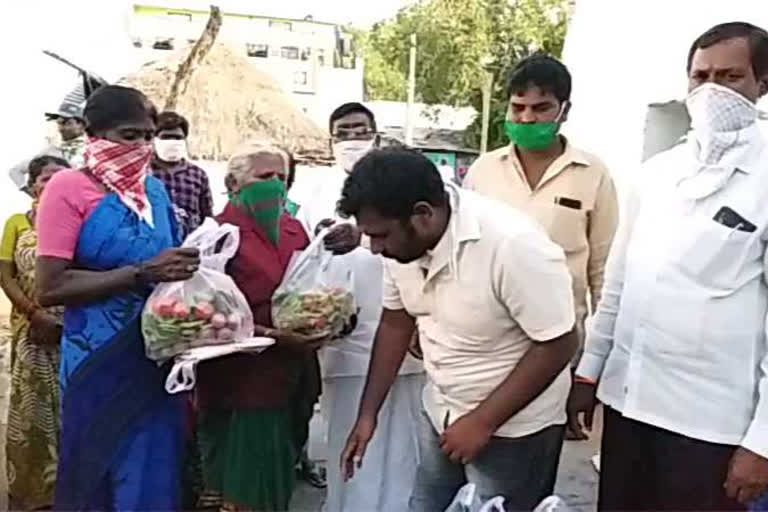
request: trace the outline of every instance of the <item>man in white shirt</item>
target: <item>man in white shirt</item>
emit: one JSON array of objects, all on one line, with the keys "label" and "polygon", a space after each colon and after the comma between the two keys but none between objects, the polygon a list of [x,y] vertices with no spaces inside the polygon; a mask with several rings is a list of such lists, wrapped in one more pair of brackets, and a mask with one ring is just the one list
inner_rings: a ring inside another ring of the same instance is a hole
[{"label": "man in white shirt", "polygon": [[[47,120],[56,122],[61,141],[55,145],[49,145],[36,156],[52,156],[63,158],[74,168],[82,167],[84,163],[85,135],[85,122],[83,118],[83,111],[85,98],[76,90],[66,96],[57,112],[45,114]],[[29,160],[24,160],[9,170],[9,177],[20,190],[27,192],[26,188]]]},{"label": "man in white shirt", "polygon": [[371,251],[386,257],[383,288],[384,308],[374,343],[373,354],[357,420],[342,457],[342,470],[349,479],[362,464],[363,470],[376,462],[366,459],[369,442],[376,443],[382,423],[379,412],[406,355],[415,324],[418,328],[428,379],[423,395],[423,409],[419,423],[419,447],[421,459],[408,509],[415,512],[443,512],[459,488],[469,481],[475,483],[483,500],[502,495],[509,510],[531,510],[553,490],[566,420],[564,407],[570,385],[569,362],[578,344],[574,329],[574,309],[570,277],[563,252],[535,222],[519,211],[443,182],[434,164],[422,155],[402,148],[372,151],[359,162],[346,180],[339,205],[340,214],[355,217],[360,230],[369,237]]},{"label": "man in white shirt", "polygon": [[[323,379],[323,391],[321,399],[321,413],[327,425],[329,459],[335,461],[343,449],[347,434],[353,426],[370,358],[374,335],[382,311],[382,259],[365,248],[359,247],[360,236],[353,224],[337,217],[336,209],[344,181],[358,159],[378,144],[375,120],[370,110],[358,103],[349,103],[339,107],[330,117],[329,126],[336,166],[328,171],[317,171],[322,180],[317,187],[307,189],[310,193],[298,201],[301,205],[297,215],[310,236],[315,236],[324,227],[334,225],[326,237],[326,246],[337,254],[329,264],[345,266],[352,270],[357,304],[360,309],[357,328],[347,337],[330,343],[320,354]],[[410,356],[397,376],[390,396],[382,409],[380,436],[370,447],[369,456],[370,463],[355,481],[344,482],[338,464],[330,463],[328,469],[328,495],[326,505],[328,512],[401,512],[406,509],[418,461],[416,428],[420,405],[420,394],[423,384],[423,366]]]},{"label": "man in white shirt", "polygon": [[639,183],[630,192],[608,264],[602,298],[587,341],[568,408],[569,419],[577,424],[582,411],[589,427],[596,397],[605,405],[599,510],[739,510],[760,496],[768,486],[768,343],[766,337],[768,255],[765,248],[768,237],[768,145],[757,124],[756,101],[768,91],[768,32],[745,23],[730,23],[713,27],[693,43],[688,59],[689,93],[686,102],[694,127],[683,143],[647,161],[635,177]]}]

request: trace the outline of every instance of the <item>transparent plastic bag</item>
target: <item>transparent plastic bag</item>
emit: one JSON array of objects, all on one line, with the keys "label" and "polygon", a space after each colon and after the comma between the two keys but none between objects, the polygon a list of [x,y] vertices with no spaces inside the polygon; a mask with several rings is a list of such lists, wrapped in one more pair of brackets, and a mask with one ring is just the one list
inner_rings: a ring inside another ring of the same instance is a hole
[{"label": "transparent plastic bag", "polygon": [[352,331],[356,324],[357,308],[353,290],[353,273],[347,265],[336,265],[332,264],[333,254],[324,248],[324,238],[329,231],[325,230],[318,235],[309,246],[292,260],[280,285],[272,296],[272,319],[276,328],[283,329],[309,336],[335,338]]},{"label": "transparent plastic bag", "polygon": [[162,362],[189,349],[203,346],[227,344],[250,338],[253,334],[254,324],[252,313],[245,297],[233,281],[225,272],[226,263],[237,253],[240,239],[238,227],[227,224],[220,225],[210,217],[184,241],[183,247],[191,247],[200,249],[201,264],[199,269],[191,279],[181,282],[159,284],[150,296],[142,314],[142,329],[147,357],[158,362]]},{"label": "transparent plastic bag", "polygon": [[454,499],[445,512],[480,512],[482,506],[483,506],[477,494],[476,485],[473,483],[469,483],[461,487],[455,496]]}]

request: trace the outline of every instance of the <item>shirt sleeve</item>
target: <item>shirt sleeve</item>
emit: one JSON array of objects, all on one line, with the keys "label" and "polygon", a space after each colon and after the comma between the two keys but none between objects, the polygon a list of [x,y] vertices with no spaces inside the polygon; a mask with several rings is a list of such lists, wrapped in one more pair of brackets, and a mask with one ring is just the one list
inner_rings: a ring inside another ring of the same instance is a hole
[{"label": "shirt sleeve", "polygon": [[[758,399],[752,421],[741,443],[743,447],[765,458],[768,458],[768,317],[766,320],[766,335],[763,339],[764,346],[764,355],[758,371],[759,376],[757,393]],[[768,251],[765,252],[764,259],[764,278],[768,283]]]},{"label": "shirt sleeve", "polygon": [[585,340],[585,349],[576,371],[578,376],[594,380],[599,379],[602,373],[605,361],[613,346],[616,317],[618,313],[624,282],[627,247],[630,241],[633,227],[640,207],[640,192],[637,185],[629,185],[627,191],[618,225],[615,239],[608,256],[606,263],[605,280],[599,302],[592,323]]},{"label": "shirt sleeve", "polygon": [[10,217],[6,222],[3,230],[2,239],[0,242],[0,261],[13,261],[16,244],[19,234],[19,223],[18,214]]},{"label": "shirt sleeve", "polygon": [[595,312],[601,296],[604,282],[604,275],[606,262],[617,227],[618,221],[618,204],[614,182],[609,174],[605,171],[598,190],[595,205],[590,214],[588,228],[588,238],[590,249],[588,264],[588,280],[591,302],[591,311]]},{"label": "shirt sleeve", "polygon": [[213,216],[213,202],[212,193],[208,176],[204,170],[200,169],[202,177],[201,180],[202,188],[199,206],[201,218],[201,222],[205,218]]},{"label": "shirt sleeve", "polygon": [[475,177],[478,172],[478,167],[481,159],[479,159],[473,163],[468,170],[462,182],[462,188],[473,191],[476,191],[476,187],[475,182],[476,178]]},{"label": "shirt sleeve", "polygon": [[46,186],[39,205],[36,220],[38,235],[38,256],[54,257],[69,260],[73,258],[85,214],[84,206],[77,203],[77,199],[83,195],[79,193],[77,180],[75,174],[65,171],[56,174]]},{"label": "shirt sleeve", "polygon": [[502,242],[495,258],[495,273],[496,293],[506,306],[511,316],[532,340],[540,342],[550,341],[571,331],[575,323],[575,312],[571,278],[562,249],[549,240],[544,232],[532,230],[523,234]]},{"label": "shirt sleeve", "polygon": [[389,263],[385,261],[383,265],[383,284],[382,288],[383,300],[383,308],[390,310],[401,310],[405,309],[400,293],[400,291],[392,275]]}]

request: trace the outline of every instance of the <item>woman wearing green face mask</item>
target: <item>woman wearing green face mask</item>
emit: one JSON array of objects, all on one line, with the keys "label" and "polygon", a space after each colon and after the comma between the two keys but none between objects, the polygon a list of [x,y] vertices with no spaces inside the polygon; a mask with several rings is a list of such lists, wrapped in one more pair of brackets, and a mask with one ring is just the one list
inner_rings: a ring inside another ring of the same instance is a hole
[{"label": "woman wearing green face mask", "polygon": [[299,222],[289,216],[284,209],[288,155],[280,148],[266,144],[251,144],[229,161],[227,182],[230,189],[230,200],[217,221],[239,226],[241,239],[239,250],[228,266],[228,272],[248,299],[256,324],[256,334],[275,338],[276,344],[259,355],[237,355],[202,363],[198,371],[198,429],[206,488],[223,495],[224,509],[237,510],[281,511],[288,509],[295,478],[296,444],[294,438],[296,403],[304,397],[307,361],[315,359],[319,342],[296,334],[273,329],[270,312],[272,294],[280,282],[292,255],[307,246],[308,238]]}]

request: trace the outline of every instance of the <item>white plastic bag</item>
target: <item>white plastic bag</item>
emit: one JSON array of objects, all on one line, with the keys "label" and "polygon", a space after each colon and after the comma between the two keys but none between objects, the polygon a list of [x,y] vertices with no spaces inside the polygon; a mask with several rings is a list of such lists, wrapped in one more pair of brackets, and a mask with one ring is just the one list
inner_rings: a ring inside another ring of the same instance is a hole
[{"label": "white plastic bag", "polygon": [[191,279],[181,282],[159,284],[148,299],[142,314],[142,329],[147,357],[158,362],[162,362],[191,348],[210,345],[227,344],[248,339],[253,335],[254,325],[252,313],[245,297],[225,271],[226,264],[236,253],[239,246],[239,228],[228,224],[219,225],[215,220],[209,218],[185,240],[183,247],[199,248],[201,261],[200,268]]},{"label": "white plastic bag", "polygon": [[500,496],[491,499],[484,503],[478,512],[506,512],[504,505],[505,501],[504,497]]},{"label": "white plastic bag", "polygon": [[558,496],[554,495],[548,497],[541,502],[533,512],[570,512],[571,509],[569,508],[563,499]]},{"label": "white plastic bag", "polygon": [[356,323],[357,307],[353,292],[353,273],[346,265],[331,265],[332,253],[324,248],[324,238],[329,230],[325,230],[318,235],[307,248],[292,260],[280,285],[273,294],[272,303],[272,317],[275,327],[310,336],[334,338],[351,331]]},{"label": "white plastic bag", "polygon": [[274,339],[262,337],[255,337],[247,340],[226,345],[198,347],[186,351],[176,356],[174,364],[166,380],[166,390],[169,394],[173,394],[194,389],[196,382],[196,367],[199,362],[237,353],[247,353],[258,354],[275,343]]},{"label": "white plastic bag", "polygon": [[482,505],[480,499],[477,495],[476,485],[473,483],[469,483],[461,487],[455,496],[454,499],[445,512],[480,512]]}]

